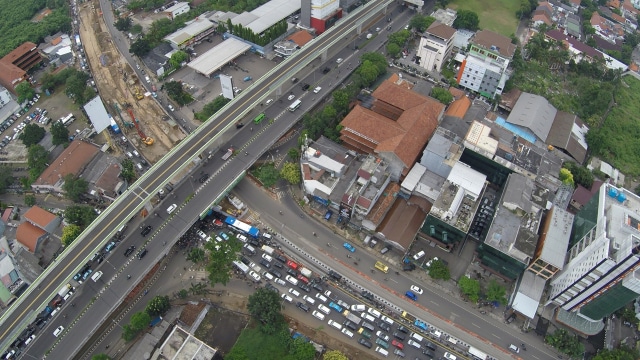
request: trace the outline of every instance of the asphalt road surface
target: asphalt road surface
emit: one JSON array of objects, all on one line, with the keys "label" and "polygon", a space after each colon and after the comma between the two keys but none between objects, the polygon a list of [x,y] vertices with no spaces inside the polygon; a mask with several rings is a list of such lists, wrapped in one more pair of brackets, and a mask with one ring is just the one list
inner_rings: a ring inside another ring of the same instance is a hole
[{"label": "asphalt road surface", "polygon": [[[74,243],[59,259],[42,274],[38,282],[23,294],[1,320],[0,337],[2,341],[1,349],[5,349],[55,295],[62,285],[66,284],[76,271],[82,267],[98,248],[105,245],[116,231],[138,213],[163,185],[190,163],[191,159],[209,151],[212,140],[225,137],[217,135],[228,127],[232,133],[237,132],[233,125],[244,113],[275,93],[280,96],[281,86],[290,86],[289,78],[305,70],[305,61],[318,57],[330,46],[343,46],[342,42],[347,30],[371,13],[377,13],[381,5],[391,1],[376,1],[369,4],[359,12],[340,22],[334,28],[302,49],[299,54],[282,63],[277,69],[267,74],[244,92],[215,118],[206,122],[139,179],[129,191],[117,199]],[[314,104],[306,97],[300,110],[293,114],[283,111],[281,116],[269,126],[263,121],[262,128],[251,131],[245,127],[232,139],[235,144],[247,144],[235,147],[241,152],[238,156],[224,163],[219,152],[214,152],[210,160],[205,161],[204,171],[211,175],[203,185],[197,181],[201,174],[194,173],[180,191],[196,193],[186,207],[181,206],[186,197],[181,194],[174,200],[181,208],[172,215],[172,220],[162,230],[158,236],[156,231],[166,215],[167,200],[156,211],[160,216],[150,216],[144,224],[154,226],[154,231],[144,239],[149,252],[143,261],[128,261],[127,274],[142,276],[163,253],[166,241],[174,242],[210,204],[216,195],[220,194],[248,168],[252,162],[293,125],[301,114]],[[68,321],[72,316],[54,318],[39,334],[28,350],[29,355],[41,358],[55,341],[56,347],[48,356],[64,358],[70,355],[91,330],[97,327],[102,320],[116,305],[133,283],[122,276],[111,279],[124,263],[123,258],[113,256],[111,272],[107,263],[100,265],[105,274],[98,283],[88,285],[91,281],[87,281],[78,292],[74,309],[85,309],[80,300],[88,300],[102,290],[100,297],[74,326],[69,327]],[[58,338],[53,338],[52,331],[59,325],[66,326],[65,332]],[[142,237],[137,235],[124,242],[132,241],[142,243]]]}]

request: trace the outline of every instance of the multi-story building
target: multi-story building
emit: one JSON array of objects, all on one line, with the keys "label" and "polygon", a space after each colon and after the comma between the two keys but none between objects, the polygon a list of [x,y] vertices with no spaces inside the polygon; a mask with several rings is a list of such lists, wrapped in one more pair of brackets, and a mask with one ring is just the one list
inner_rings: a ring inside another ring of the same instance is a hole
[{"label": "multi-story building", "polygon": [[300,22],[302,26],[315,29],[316,33],[321,34],[335,24],[335,22],[342,17],[342,9],[339,0],[303,0],[301,5]]},{"label": "multi-story building", "polygon": [[511,43],[511,39],[502,35],[486,30],[482,30],[477,32],[470,40],[470,48],[465,60],[463,60],[457,75],[457,83],[461,86],[470,90],[476,92],[485,97],[490,98],[501,94],[508,79],[508,74],[507,69],[516,49],[516,45]]},{"label": "multi-story building", "polygon": [[557,305],[556,320],[585,335],[593,335],[599,333],[605,324],[601,320],[640,296],[640,280],[637,273],[640,268],[640,197],[629,191],[606,183],[575,216],[567,256],[567,262],[564,268],[551,282],[548,305]]},{"label": "multi-story building", "polygon": [[37,45],[31,42],[25,42],[5,56],[0,61],[0,84],[13,93],[15,93],[15,87],[20,83],[28,79],[27,72],[41,62],[42,58],[38,50]]},{"label": "multi-story building", "polygon": [[443,64],[450,55],[453,47],[453,39],[455,38],[456,30],[452,27],[436,21],[429,27],[421,37],[419,46],[416,55],[419,58],[420,66],[429,71],[435,71],[440,72]]}]

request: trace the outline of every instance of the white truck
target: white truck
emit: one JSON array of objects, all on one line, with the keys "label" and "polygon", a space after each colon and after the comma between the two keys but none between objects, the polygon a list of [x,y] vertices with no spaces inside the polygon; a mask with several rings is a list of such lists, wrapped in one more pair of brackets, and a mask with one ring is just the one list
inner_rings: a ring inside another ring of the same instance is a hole
[{"label": "white truck", "polygon": [[249,267],[243,263],[239,261],[233,261],[233,264],[241,271],[245,274],[249,272]]},{"label": "white truck", "polygon": [[301,267],[299,270],[302,275],[308,278],[311,278],[312,274],[312,271],[304,267]]},{"label": "white truck", "polygon": [[58,295],[63,298],[72,288],[73,287],[69,284],[66,284],[59,290]]},{"label": "white truck", "polygon": [[263,252],[271,256],[272,256],[275,250],[271,247],[266,245],[263,245],[261,249],[262,249]]},{"label": "white truck", "polygon": [[222,156],[222,160],[225,161],[231,157],[233,153],[233,148],[229,148],[226,153]]}]

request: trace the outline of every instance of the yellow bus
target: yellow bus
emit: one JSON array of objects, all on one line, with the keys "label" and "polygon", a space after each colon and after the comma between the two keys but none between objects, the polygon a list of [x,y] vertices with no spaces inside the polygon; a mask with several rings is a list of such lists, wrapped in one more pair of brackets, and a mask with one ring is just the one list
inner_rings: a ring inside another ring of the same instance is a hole
[{"label": "yellow bus", "polygon": [[375,264],[375,268],[385,273],[388,273],[388,266],[383,263],[379,261],[378,260]]}]

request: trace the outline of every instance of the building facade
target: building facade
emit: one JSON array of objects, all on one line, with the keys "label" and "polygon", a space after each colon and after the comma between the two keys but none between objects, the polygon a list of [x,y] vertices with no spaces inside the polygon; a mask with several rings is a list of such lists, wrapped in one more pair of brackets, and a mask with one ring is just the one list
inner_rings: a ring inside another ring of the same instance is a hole
[{"label": "building facade", "polygon": [[449,57],[451,54],[453,46],[453,39],[455,38],[456,30],[450,26],[436,21],[429,27],[421,37],[419,46],[416,55],[420,60],[420,66],[424,68],[428,71],[435,71],[440,72],[444,63]]},{"label": "building facade", "polygon": [[[302,0],[301,18],[308,16],[309,19],[308,24],[309,27],[314,28],[317,34],[321,34],[335,24],[342,16],[342,9],[339,0]],[[304,26],[308,22],[302,19],[301,24]],[[310,12],[306,10],[310,8]]]}]

